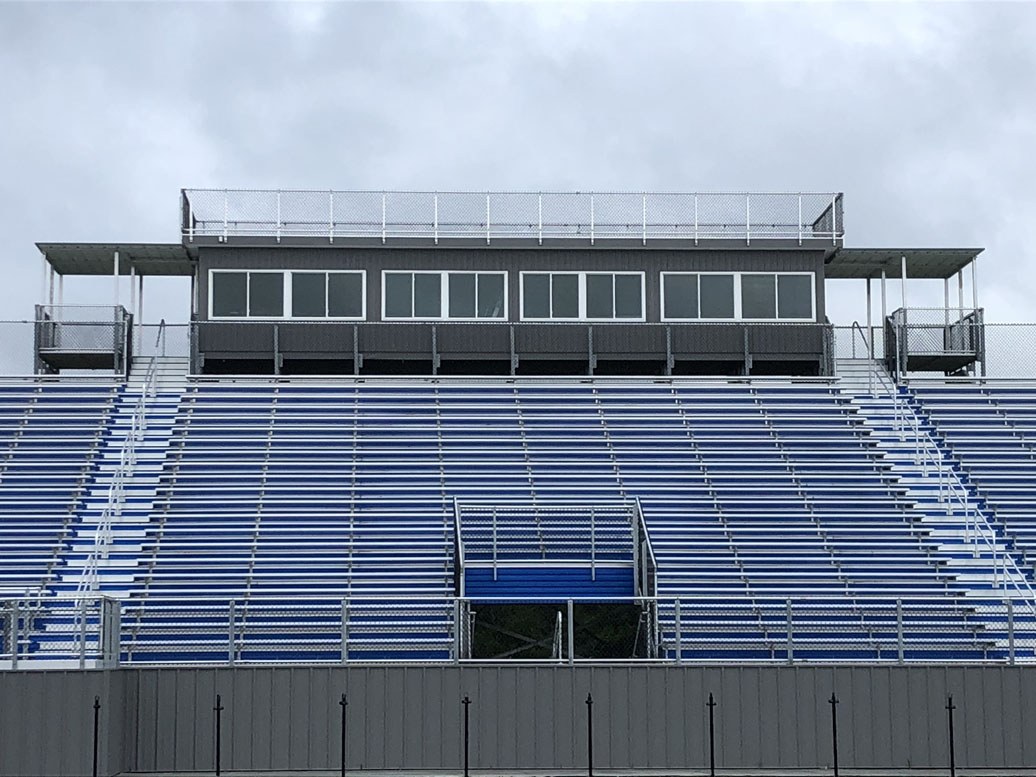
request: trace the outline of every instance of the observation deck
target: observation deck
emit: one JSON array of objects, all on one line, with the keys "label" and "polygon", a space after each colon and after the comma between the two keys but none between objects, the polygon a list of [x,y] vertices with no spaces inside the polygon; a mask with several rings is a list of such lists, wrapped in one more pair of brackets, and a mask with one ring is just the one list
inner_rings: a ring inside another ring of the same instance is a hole
[{"label": "observation deck", "polygon": [[303,243],[459,245],[624,246],[633,245],[667,247],[779,244],[800,246],[824,243],[834,249],[842,245],[844,235],[842,193],[831,193],[464,192],[202,189],[185,189],[181,191],[181,228],[184,244],[284,242]]}]

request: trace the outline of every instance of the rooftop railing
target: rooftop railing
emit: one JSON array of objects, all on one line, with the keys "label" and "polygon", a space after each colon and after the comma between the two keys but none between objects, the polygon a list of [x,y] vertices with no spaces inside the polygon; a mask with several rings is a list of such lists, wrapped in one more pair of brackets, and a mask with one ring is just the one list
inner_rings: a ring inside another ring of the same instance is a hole
[{"label": "rooftop railing", "polygon": [[805,241],[821,239],[838,246],[844,236],[842,193],[651,193],[603,192],[446,192],[187,189],[181,191],[181,228],[185,242],[215,238],[224,242],[243,237],[281,238],[362,239],[384,243],[398,239],[483,241],[489,245],[495,240],[551,241],[579,239],[593,244],[617,240],[647,242],[738,240],[750,245],[753,240]]}]

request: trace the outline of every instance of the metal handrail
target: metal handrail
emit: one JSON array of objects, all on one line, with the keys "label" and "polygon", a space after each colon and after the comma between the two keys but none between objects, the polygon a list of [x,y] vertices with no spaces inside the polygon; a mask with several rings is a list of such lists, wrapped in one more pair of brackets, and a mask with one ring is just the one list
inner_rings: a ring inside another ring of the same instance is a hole
[{"label": "metal handrail", "polygon": [[136,446],[142,439],[146,429],[148,400],[154,397],[157,391],[157,354],[160,342],[164,348],[165,336],[165,323],[163,318],[155,342],[156,354],[150,357],[148,369],[141,387],[141,393],[134,407],[130,422],[130,428],[121,446],[119,461],[108,490],[108,497],[95,531],[94,544],[88,556],[77,587],[77,593],[96,592],[98,588],[98,569],[101,559],[107,559],[113,542],[112,521],[120,519],[125,502],[125,483],[132,478],[136,465]]}]

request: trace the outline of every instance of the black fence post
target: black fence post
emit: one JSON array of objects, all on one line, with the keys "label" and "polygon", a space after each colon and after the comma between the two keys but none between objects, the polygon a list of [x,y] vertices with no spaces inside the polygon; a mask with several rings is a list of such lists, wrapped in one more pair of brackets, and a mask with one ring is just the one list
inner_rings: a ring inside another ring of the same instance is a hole
[{"label": "black fence post", "polygon": [[214,756],[215,768],[216,777],[220,777],[221,771],[221,714],[224,708],[221,702],[221,695],[217,694],[214,708],[215,736],[215,752]]},{"label": "black fence post", "polygon": [[833,762],[833,767],[834,777],[838,777],[839,773],[838,754],[837,717],[837,705],[839,702],[836,696],[833,692],[828,703],[831,705],[832,744]]},{"label": "black fence post", "polygon": [[714,710],[717,705],[712,692],[709,692],[709,699],[707,703],[709,720],[709,749],[710,777],[715,777],[715,741]]},{"label": "black fence post", "polygon": [[98,777],[99,730],[99,715],[101,706],[98,696],[95,696],[93,706],[93,741],[92,764],[92,777]]},{"label": "black fence post", "polygon": [[469,708],[472,701],[466,694],[462,701],[464,710],[463,721],[463,745],[464,749],[463,758],[463,773],[464,777],[469,777],[469,718]]},{"label": "black fence post", "polygon": [[340,763],[340,769],[341,777],[345,777],[346,769],[346,708],[348,705],[346,693],[342,693],[340,702],[338,702],[341,707],[341,740]]},{"label": "black fence post", "polygon": [[593,733],[592,710],[593,703],[592,696],[589,692],[586,700],[587,710],[587,736],[588,758],[588,777],[593,777]]},{"label": "black fence post", "polygon": [[949,695],[946,706],[948,722],[949,746],[949,755],[950,777],[956,777],[955,756],[954,727],[954,717],[953,713],[956,708],[954,704],[952,695]]}]

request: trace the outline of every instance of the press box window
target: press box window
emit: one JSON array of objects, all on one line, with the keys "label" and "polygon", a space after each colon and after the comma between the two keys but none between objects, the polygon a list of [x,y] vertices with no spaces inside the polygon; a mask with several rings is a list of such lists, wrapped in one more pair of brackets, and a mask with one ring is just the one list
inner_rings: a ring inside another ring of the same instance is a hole
[{"label": "press box window", "polygon": [[814,277],[812,273],[781,274],[777,273],[662,273],[662,320],[812,320],[815,316],[813,297]]},{"label": "press box window", "polygon": [[213,317],[238,317],[279,318],[284,316],[284,273],[272,272],[213,272],[211,276],[211,309]]},{"label": "press box window", "polygon": [[618,320],[622,319],[639,320],[643,318],[643,275],[636,273],[522,273],[522,318],[529,320]]},{"label": "press box window", "polygon": [[346,318],[357,319],[363,317],[363,274],[358,272],[292,272],[292,303],[291,316],[299,318]]},{"label": "press box window", "polygon": [[384,277],[384,318],[408,319],[501,319],[505,317],[506,273],[422,272],[385,272]]},{"label": "press box window", "polygon": [[813,319],[815,315],[813,308],[813,298],[814,280],[812,275],[777,275],[777,297],[778,317],[784,319]]},{"label": "press box window", "polygon": [[699,310],[701,319],[731,319],[735,317],[734,282],[734,275],[718,275],[704,274],[699,276]]},{"label": "press box window", "polygon": [[222,272],[211,274],[212,317],[243,317],[247,315],[248,279],[248,274],[243,272]]}]

